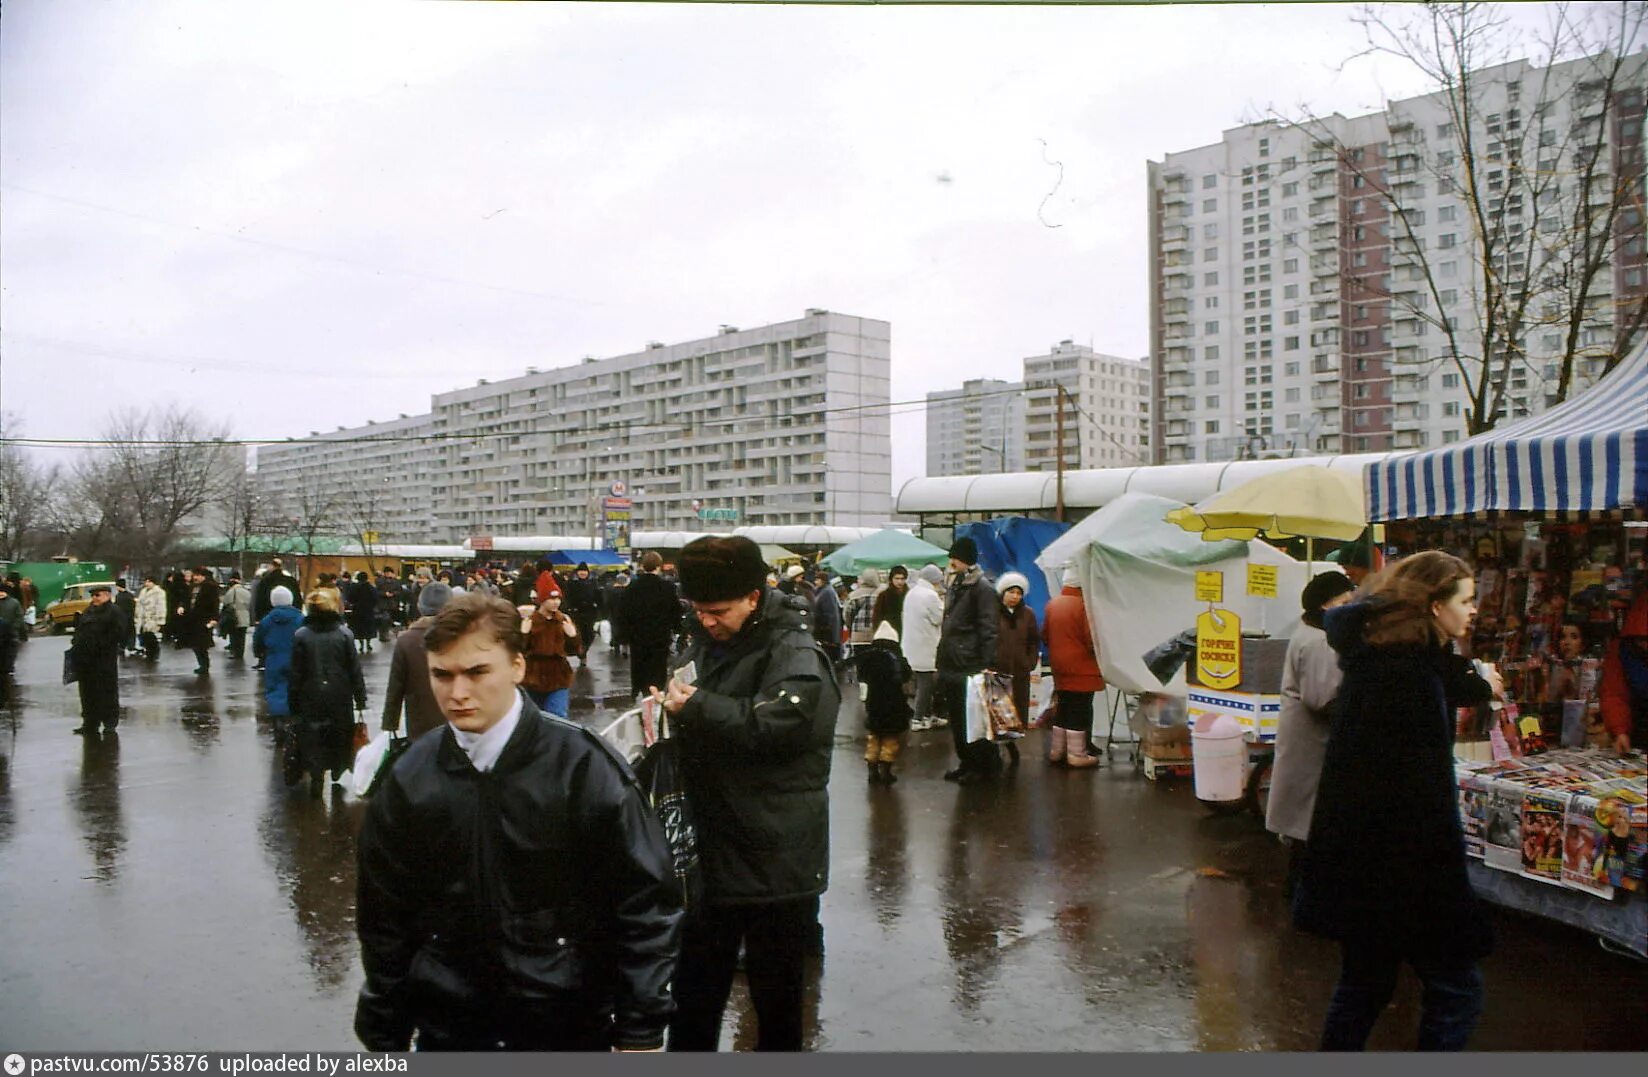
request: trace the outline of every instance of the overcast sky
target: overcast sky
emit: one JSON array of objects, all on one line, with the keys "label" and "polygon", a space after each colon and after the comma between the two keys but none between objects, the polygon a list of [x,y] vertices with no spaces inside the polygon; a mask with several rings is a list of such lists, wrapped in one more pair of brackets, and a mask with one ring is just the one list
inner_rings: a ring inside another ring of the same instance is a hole
[{"label": "overcast sky", "polygon": [[[976,376],[1017,377],[1021,360],[1067,337],[1109,353],[1143,357],[1148,347],[1145,160],[1218,141],[1221,131],[1276,109],[1361,112],[1427,88],[1397,62],[1339,64],[1363,42],[1348,5],[996,8],[390,3],[115,2],[7,0],[0,44],[0,408],[23,414],[32,437],[94,437],[111,406],[189,400],[243,437],[282,437],[427,410],[432,391],[709,334],[721,323],[752,327],[821,307],[892,322],[894,400],[912,399]],[[924,469],[920,412],[894,419],[894,485]]]}]

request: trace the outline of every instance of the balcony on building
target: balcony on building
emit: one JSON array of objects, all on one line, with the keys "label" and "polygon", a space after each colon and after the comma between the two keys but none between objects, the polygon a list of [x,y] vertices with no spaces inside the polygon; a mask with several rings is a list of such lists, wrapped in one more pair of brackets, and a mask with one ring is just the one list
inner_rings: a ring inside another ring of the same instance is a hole
[{"label": "balcony on building", "polygon": [[1173,226],[1162,229],[1161,245],[1164,252],[1182,250],[1189,243],[1191,236],[1190,228],[1183,226]]},{"label": "balcony on building", "polygon": [[1188,395],[1175,395],[1169,394],[1166,399],[1162,413],[1167,416],[1184,415],[1190,414],[1193,410],[1192,398]]},{"label": "balcony on building", "polygon": [[1337,277],[1341,269],[1337,252],[1314,255],[1310,260],[1310,267],[1313,277]]},{"label": "balcony on building", "polygon": [[1320,381],[1325,379],[1329,380],[1338,379],[1342,372],[1342,365],[1338,356],[1329,356],[1325,355],[1312,358],[1311,371],[1313,379]]},{"label": "balcony on building", "polygon": [[1169,297],[1185,295],[1193,286],[1193,277],[1190,273],[1178,272],[1167,274],[1164,278],[1164,285],[1163,289],[1164,295]]}]

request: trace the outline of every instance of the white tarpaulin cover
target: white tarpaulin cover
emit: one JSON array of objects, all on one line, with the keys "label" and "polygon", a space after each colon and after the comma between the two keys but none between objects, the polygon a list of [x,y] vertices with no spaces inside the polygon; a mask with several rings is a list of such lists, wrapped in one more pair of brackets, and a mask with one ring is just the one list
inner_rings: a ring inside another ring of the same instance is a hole
[{"label": "white tarpaulin cover", "polygon": [[[1073,566],[1079,575],[1103,674],[1109,686],[1132,692],[1166,692],[1183,695],[1186,691],[1183,669],[1165,686],[1147,668],[1143,656],[1157,645],[1192,627],[1208,604],[1195,599],[1195,572],[1216,570],[1224,573],[1224,601],[1219,607],[1236,612],[1245,632],[1266,631],[1272,637],[1287,638],[1299,623],[1299,597],[1307,580],[1307,566],[1264,542],[1209,542],[1164,520],[1168,512],[1184,506],[1183,502],[1147,494],[1128,493],[1083,520],[1044,550],[1036,563],[1047,575],[1053,594],[1059,591],[1065,566]],[[1266,599],[1247,595],[1247,564],[1275,565],[1278,598]]]}]

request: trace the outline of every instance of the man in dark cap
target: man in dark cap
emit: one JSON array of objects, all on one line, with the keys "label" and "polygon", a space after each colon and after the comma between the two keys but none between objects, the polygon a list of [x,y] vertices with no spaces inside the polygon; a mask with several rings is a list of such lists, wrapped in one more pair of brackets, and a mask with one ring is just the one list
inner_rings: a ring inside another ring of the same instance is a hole
[{"label": "man in dark cap", "polygon": [[679,564],[680,584],[696,618],[690,645],[661,699],[676,725],[685,788],[694,811],[704,887],[703,906],[685,924],[674,989],[678,1010],[670,1028],[670,1050],[715,1051],[742,943],[750,993],[758,1021],[757,1050],[799,1050],[802,1045],[803,977],[806,950],[814,935],[816,900],[826,889],[828,861],[828,783],[834,728],[841,701],[829,660],[814,640],[808,603],[767,586],[767,569],[757,545],[743,537],[704,537],[684,547]]},{"label": "man in dark cap", "polygon": [[[601,612],[602,601],[598,582],[592,578],[588,563],[580,562],[576,567],[573,577],[566,583],[563,610],[572,619],[586,651],[595,639],[595,627]],[[579,656],[580,665],[586,664],[585,657]]]},{"label": "man in dark cap", "polygon": [[947,593],[936,658],[940,711],[948,720],[959,765],[944,775],[945,779],[967,785],[991,777],[1001,769],[1001,761],[993,743],[986,741],[967,743],[966,686],[968,676],[984,671],[995,659],[1000,603],[992,583],[979,568],[976,543],[969,537],[957,539],[948,552],[951,579]]},{"label": "man in dark cap", "polygon": [[111,588],[106,584],[97,584],[90,589],[90,605],[78,616],[70,649],[80,695],[82,724],[72,732],[78,735],[95,735],[102,731],[114,732],[120,717],[118,661],[124,631],[119,613],[111,599]]}]

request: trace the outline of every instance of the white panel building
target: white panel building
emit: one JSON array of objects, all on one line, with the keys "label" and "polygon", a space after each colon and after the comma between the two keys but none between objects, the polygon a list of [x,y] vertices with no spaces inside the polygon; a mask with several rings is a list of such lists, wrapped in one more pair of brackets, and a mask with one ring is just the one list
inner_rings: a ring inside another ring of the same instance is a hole
[{"label": "white panel building", "polygon": [[[1384,112],[1349,119],[1336,115],[1304,128],[1268,121],[1227,130],[1220,142],[1149,162],[1155,461],[1172,463],[1280,455],[1433,448],[1465,437],[1469,400],[1460,373],[1448,363],[1440,318],[1448,318],[1465,340],[1478,330],[1472,290],[1485,272],[1480,244],[1458,192],[1463,172],[1446,102],[1434,94],[1395,102]],[[1645,294],[1641,199],[1644,54],[1638,54],[1602,130],[1597,95],[1586,90],[1595,67],[1584,59],[1541,70],[1521,61],[1477,72],[1477,177],[1492,195],[1513,167],[1549,178],[1537,205],[1501,199],[1509,236],[1560,227],[1574,215],[1576,158],[1600,145],[1606,181],[1635,184],[1638,205],[1617,222],[1615,255],[1590,292],[1595,309],[1583,328],[1571,397],[1596,380],[1615,342],[1615,311],[1635,309]],[[1531,327],[1511,363],[1504,419],[1541,411],[1554,397],[1563,337],[1550,325]],[[1514,260],[1494,267],[1500,274],[1529,271]],[[1436,275],[1428,280],[1413,253],[1418,247]]]},{"label": "white panel building", "polygon": [[815,309],[802,318],[745,330],[725,325],[715,336],[542,371],[438,394],[429,414],[259,448],[255,467],[261,489],[288,507],[317,485],[336,489],[339,501],[359,500],[362,485],[383,486],[382,541],[458,542],[474,534],[597,534],[602,502],[614,481],[623,482],[634,505],[632,527],[699,529],[699,509],[733,510],[740,525],[828,523],[880,527],[891,513],[890,323]]},{"label": "white panel building", "polygon": [[1151,371],[1147,361],[1097,353],[1090,348],[1065,339],[1044,355],[1024,358],[1023,365],[1026,404],[1024,469],[1030,471],[1057,470],[1059,384],[1064,387],[1064,467],[1072,469],[1132,466],[1151,462],[1149,420]]},{"label": "white panel building", "polygon": [[926,400],[926,475],[934,476],[1024,471],[1025,400],[1023,383],[985,378],[965,381],[961,389],[927,393]]}]

